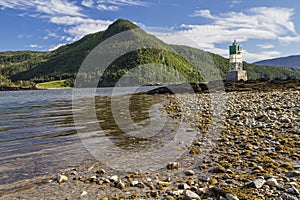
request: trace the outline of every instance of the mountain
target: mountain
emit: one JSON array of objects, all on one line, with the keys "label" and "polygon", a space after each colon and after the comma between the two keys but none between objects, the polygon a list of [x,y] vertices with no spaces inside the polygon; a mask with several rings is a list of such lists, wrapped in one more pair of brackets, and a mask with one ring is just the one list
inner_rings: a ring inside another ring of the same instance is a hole
[{"label": "mountain", "polygon": [[272,59],[264,60],[253,63],[253,64],[267,66],[278,66],[287,67],[291,68],[300,69],[300,55],[291,55],[293,56],[283,57]]},{"label": "mountain", "polygon": [[[66,80],[66,85],[72,85],[75,78],[82,81],[81,86],[89,86],[90,82],[99,81],[99,86],[113,86],[119,83],[120,77],[124,83],[132,83],[134,80],[140,83],[164,83],[189,81],[190,82],[195,82],[217,80],[224,77],[228,68],[228,59],[212,53],[190,47],[174,45],[168,45],[154,36],[147,33],[131,22],[123,19],[119,19],[109,26],[107,30],[87,35],[81,39],[71,44],[65,45],[51,52],[34,52],[30,51],[8,52],[4,52],[0,53],[0,82],[4,85],[16,85],[26,87],[31,87],[38,83],[56,80]],[[281,67],[270,67],[254,65],[255,64],[244,63],[244,67],[248,72],[248,76],[251,80],[263,77],[275,78],[300,77],[300,72],[293,69]],[[86,65],[86,58],[91,57],[96,50],[95,61],[91,63],[88,70],[78,72],[82,65]],[[96,53],[102,52],[103,60],[109,59],[104,55],[117,56],[109,65],[108,67],[104,69],[102,60],[99,60],[101,56]],[[130,49],[137,44],[142,44],[139,49]],[[97,49],[99,44],[107,44],[101,49]],[[125,38],[123,33],[127,33]],[[118,56],[122,51],[125,51]]]}]

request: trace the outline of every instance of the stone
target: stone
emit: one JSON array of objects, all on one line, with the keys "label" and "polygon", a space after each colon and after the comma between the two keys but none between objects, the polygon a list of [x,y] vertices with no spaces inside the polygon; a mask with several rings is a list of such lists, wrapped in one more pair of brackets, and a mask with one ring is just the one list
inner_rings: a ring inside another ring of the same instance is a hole
[{"label": "stone", "polygon": [[134,187],[140,182],[136,180],[132,180],[134,181],[131,181],[130,185],[133,187]]},{"label": "stone", "polygon": [[89,194],[85,191],[83,191],[80,196],[82,197],[87,195]]},{"label": "stone", "polygon": [[151,191],[150,196],[154,198],[158,198],[159,196],[159,192],[157,191]]},{"label": "stone", "polygon": [[200,176],[200,181],[204,182],[208,182],[210,179],[210,177],[206,176],[202,176],[201,178]]},{"label": "stone", "polygon": [[212,172],[215,173],[226,173],[226,169],[222,166],[218,166],[220,167],[216,167],[212,169]]},{"label": "stone", "polygon": [[277,187],[278,185],[278,183],[276,179],[274,178],[269,178],[268,180],[267,178],[266,184],[271,187]]},{"label": "stone", "polygon": [[255,179],[251,181],[248,185],[250,187],[259,189],[263,187],[262,186],[267,182],[263,179],[259,178],[260,179]]},{"label": "stone", "polygon": [[97,177],[95,175],[93,176],[92,176],[89,178],[90,182],[96,182],[97,181]]},{"label": "stone", "polygon": [[295,177],[300,176],[300,171],[296,170],[295,171],[291,171],[286,173],[286,176],[289,177]]},{"label": "stone", "polygon": [[184,191],[183,200],[200,200],[201,199],[199,195],[189,190],[186,190]]},{"label": "stone", "polygon": [[106,171],[103,169],[99,169],[101,170],[97,170],[96,173],[99,174],[106,174]]},{"label": "stone", "polygon": [[230,193],[226,193],[226,195],[225,196],[227,200],[239,200],[239,198]]},{"label": "stone", "polygon": [[117,182],[119,179],[120,178],[116,175],[114,175],[110,177],[109,180],[115,182]]},{"label": "stone", "polygon": [[210,184],[213,185],[217,184],[218,180],[217,182],[217,179],[213,178],[212,177],[209,181]]},{"label": "stone", "polygon": [[183,173],[187,176],[191,176],[195,175],[195,172],[192,170],[187,170]]},{"label": "stone", "polygon": [[299,191],[294,187],[290,188],[289,187],[287,192],[290,194],[296,195],[300,195]]},{"label": "stone", "polygon": [[186,190],[190,189],[190,186],[189,185],[185,183],[182,183],[178,185],[178,189],[181,189]]},{"label": "stone", "polygon": [[230,176],[228,174],[224,174],[222,177],[222,179],[227,180],[225,179],[230,179]]},{"label": "stone", "polygon": [[300,165],[295,165],[293,168],[296,170],[300,169]]},{"label": "stone", "polygon": [[171,183],[171,182],[158,181],[158,185],[163,187],[167,187],[172,184]]},{"label": "stone", "polygon": [[137,185],[136,183],[136,187],[141,188],[145,188],[146,187],[144,183],[140,182],[139,181]]},{"label": "stone", "polygon": [[179,167],[179,163],[177,162],[171,162],[167,165],[167,169],[173,170],[174,169],[178,169]]},{"label": "stone", "polygon": [[57,177],[57,179],[56,179],[58,183],[63,183],[68,181],[68,177],[64,175],[58,174]]},{"label": "stone", "polygon": [[117,188],[121,189],[121,190],[125,188],[125,183],[121,182],[123,181],[118,181],[116,185]]},{"label": "stone", "polygon": [[169,195],[166,196],[162,199],[167,200],[177,200],[175,198]]},{"label": "stone", "polygon": [[274,177],[270,174],[266,174],[264,177],[265,180],[266,178],[266,180]]},{"label": "stone", "polygon": [[298,198],[288,194],[284,193],[279,197],[283,200],[300,200]]},{"label": "stone", "polygon": [[183,194],[184,192],[184,190],[175,190],[177,191],[172,191],[171,194],[175,196],[179,196]]},{"label": "stone", "polygon": [[152,179],[148,177],[144,179],[146,180],[144,181],[151,182],[152,180]]}]

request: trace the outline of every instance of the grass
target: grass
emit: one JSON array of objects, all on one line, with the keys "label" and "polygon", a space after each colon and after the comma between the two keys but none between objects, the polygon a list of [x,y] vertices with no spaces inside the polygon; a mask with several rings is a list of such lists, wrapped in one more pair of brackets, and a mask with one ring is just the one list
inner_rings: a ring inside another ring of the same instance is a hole
[{"label": "grass", "polygon": [[57,80],[59,81],[55,81],[40,83],[35,86],[39,89],[55,89],[68,88],[70,87],[66,87],[64,83],[65,80]]}]

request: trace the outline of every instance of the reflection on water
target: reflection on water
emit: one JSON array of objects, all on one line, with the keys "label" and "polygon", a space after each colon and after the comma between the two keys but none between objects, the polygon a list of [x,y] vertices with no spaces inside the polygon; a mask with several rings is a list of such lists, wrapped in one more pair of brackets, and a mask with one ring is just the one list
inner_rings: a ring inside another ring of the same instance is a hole
[{"label": "reflection on water", "polygon": [[[27,91],[5,92],[0,92],[0,164],[0,192],[12,190],[18,183],[26,183],[26,180],[37,180],[41,177],[45,177],[56,173],[61,169],[81,165],[84,163],[95,162],[95,160],[88,152],[80,140],[74,124],[72,108],[72,90],[49,90],[45,91]],[[106,96],[108,89],[104,89],[99,92],[101,97],[96,98],[96,109],[97,121],[91,121],[90,124],[98,123],[106,134],[116,145],[125,149],[135,149],[139,146],[146,146],[152,144],[159,144],[163,139],[158,138],[168,139],[168,137],[152,136],[146,139],[138,135],[129,135],[119,128],[121,124],[116,124],[114,118],[116,114],[112,110],[111,98]],[[129,102],[130,117],[132,121],[142,128],[152,123],[149,119],[149,109],[152,109],[164,99],[160,96],[132,95]],[[124,119],[117,122],[123,124],[125,128],[128,123],[126,116],[123,117],[121,107],[118,111],[118,118]],[[115,106],[124,101],[124,96],[114,97]],[[82,110],[85,107],[83,98]],[[150,136],[152,130],[148,130]],[[82,124],[82,128],[86,127]],[[87,133],[87,137],[91,137]],[[170,121],[169,125],[172,126]]]},{"label": "reflection on water", "polygon": [[[153,145],[159,146],[163,146],[167,141],[171,140],[173,135],[168,133],[176,131],[176,127],[170,118],[163,122],[161,118],[163,110],[161,109],[164,98],[163,96],[133,95],[131,96],[127,96],[96,98],[96,113],[100,126],[105,133],[105,137],[110,138],[114,145],[128,151],[139,151],[146,148],[153,148]],[[161,126],[157,123],[153,123],[154,120],[161,122]],[[115,102],[112,108],[112,102]],[[123,102],[130,102],[127,104]],[[156,114],[158,116],[152,116]]]}]

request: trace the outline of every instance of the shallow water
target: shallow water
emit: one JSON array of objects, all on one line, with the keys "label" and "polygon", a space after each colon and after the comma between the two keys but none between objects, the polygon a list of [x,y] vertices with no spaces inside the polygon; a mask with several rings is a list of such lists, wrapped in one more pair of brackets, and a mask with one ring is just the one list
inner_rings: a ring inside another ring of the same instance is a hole
[{"label": "shallow water", "polygon": [[[96,161],[86,149],[77,133],[74,123],[72,108],[72,89],[65,90],[49,90],[27,91],[18,91],[0,92],[0,192],[8,192],[18,188],[18,184],[23,184],[27,182],[35,183],[40,181],[66,168],[94,162]],[[132,138],[124,137],[119,137],[123,133],[112,119],[110,99],[109,96],[112,88],[97,89],[96,108],[97,120],[91,123],[98,124],[110,134],[116,144],[125,148],[131,145],[136,145],[136,141],[132,142]],[[152,105],[161,101],[160,96],[137,95],[130,99],[130,104],[131,116],[133,120],[143,126],[148,124],[149,110]],[[117,97],[116,101],[122,101],[122,97]],[[94,136],[86,134],[86,139]],[[140,91],[148,90],[153,88],[145,88]],[[117,94],[124,94],[121,91]],[[84,99],[82,106],[84,109]],[[126,124],[126,121],[120,123]]]}]

